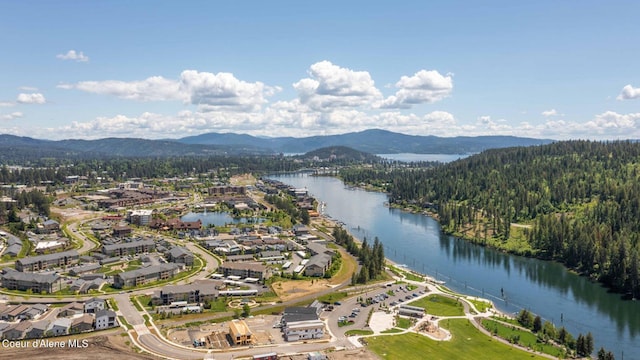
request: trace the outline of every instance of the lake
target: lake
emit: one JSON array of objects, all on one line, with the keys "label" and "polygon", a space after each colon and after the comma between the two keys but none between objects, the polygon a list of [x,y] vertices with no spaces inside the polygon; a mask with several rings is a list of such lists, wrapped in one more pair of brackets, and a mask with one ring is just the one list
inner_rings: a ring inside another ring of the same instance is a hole
[{"label": "lake", "polygon": [[608,293],[606,289],[566,270],[561,264],[506,254],[476,245],[443,233],[438,223],[428,216],[409,213],[386,207],[387,198],[385,194],[346,187],[340,180],[329,177],[316,177],[305,174],[286,174],[269,177],[298,188],[306,187],[313,196],[326,203],[325,214],[346,224],[346,228],[356,237],[372,239],[377,236],[383,242],[386,257],[400,264],[405,264],[411,269],[446,281],[448,287],[461,293],[490,298],[501,311],[508,313],[514,313],[524,308],[559,326],[564,326],[575,336],[590,332],[594,335],[596,352],[601,346],[613,352],[617,359],[621,359],[623,351],[625,359],[640,359],[640,301],[623,301],[618,294]]}]

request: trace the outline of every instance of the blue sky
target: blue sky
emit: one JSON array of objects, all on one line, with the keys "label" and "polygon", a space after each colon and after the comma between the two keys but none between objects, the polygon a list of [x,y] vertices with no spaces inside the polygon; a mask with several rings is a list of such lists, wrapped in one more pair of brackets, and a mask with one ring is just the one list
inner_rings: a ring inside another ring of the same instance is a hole
[{"label": "blue sky", "polygon": [[384,1],[254,1],[0,1],[0,132],[45,139],[122,137],[175,138],[209,132],[233,132],[264,136],[302,136],[343,133],[376,127],[410,134],[447,136],[510,135],[558,139],[613,139],[640,138],[640,28],[637,24],[640,1],[405,1],[398,4]]}]

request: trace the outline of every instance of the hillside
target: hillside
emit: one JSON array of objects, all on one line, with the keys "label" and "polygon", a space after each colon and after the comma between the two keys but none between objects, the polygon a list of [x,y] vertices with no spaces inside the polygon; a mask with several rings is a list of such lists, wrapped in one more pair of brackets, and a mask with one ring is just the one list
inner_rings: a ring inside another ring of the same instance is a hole
[{"label": "hillside", "polygon": [[640,299],[640,144],[632,142],[610,142],[569,141],[540,146],[489,150],[482,153],[428,170],[395,171],[391,174],[377,172],[342,174],[346,181],[363,181],[363,173],[372,181],[389,183],[390,201],[399,205],[427,208],[436,213],[440,222],[445,230],[483,244],[519,254],[561,261],[571,268],[618,291]]},{"label": "hillside", "polygon": [[332,146],[318,149],[309,152],[303,155],[296,157],[308,160],[312,160],[316,159],[321,161],[336,162],[354,162],[363,163],[361,162],[370,163],[377,162],[382,160],[380,157],[344,146]]}]

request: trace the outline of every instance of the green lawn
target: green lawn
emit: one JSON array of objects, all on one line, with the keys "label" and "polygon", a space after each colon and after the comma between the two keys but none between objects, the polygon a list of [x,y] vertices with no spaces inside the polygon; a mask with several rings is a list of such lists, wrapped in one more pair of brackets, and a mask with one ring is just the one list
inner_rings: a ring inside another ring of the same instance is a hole
[{"label": "green lawn", "polygon": [[467,299],[467,301],[471,302],[476,308],[479,312],[484,312],[491,308],[493,306],[489,303],[484,301],[482,301],[471,299]]},{"label": "green lawn", "polygon": [[510,326],[499,323],[493,320],[485,319],[482,322],[483,327],[496,335],[513,343],[517,343],[523,346],[537,350],[551,355],[556,357],[563,358],[565,357],[565,352],[561,349],[548,344],[537,343],[537,336],[531,332],[523,330]]},{"label": "green lawn", "polygon": [[372,335],[374,331],[370,330],[361,330],[355,329],[353,330],[349,330],[345,332],[345,336],[366,335]]},{"label": "green lawn", "polygon": [[422,335],[411,333],[397,335],[379,336],[366,338],[368,348],[383,359],[424,360],[422,359],[437,360],[466,359],[516,360],[533,359],[543,359],[543,358],[514,348],[490,338],[479,332],[467,319],[454,319],[441,322],[441,326],[450,329],[454,338],[450,341],[434,341]]},{"label": "green lawn", "polygon": [[456,299],[454,299],[444,296],[434,294],[410,303],[410,305],[424,308],[428,314],[439,316],[460,316],[464,315],[464,309],[462,303]]},{"label": "green lawn", "polygon": [[408,329],[412,324],[412,320],[410,319],[400,317],[396,317],[396,327],[404,329]]}]

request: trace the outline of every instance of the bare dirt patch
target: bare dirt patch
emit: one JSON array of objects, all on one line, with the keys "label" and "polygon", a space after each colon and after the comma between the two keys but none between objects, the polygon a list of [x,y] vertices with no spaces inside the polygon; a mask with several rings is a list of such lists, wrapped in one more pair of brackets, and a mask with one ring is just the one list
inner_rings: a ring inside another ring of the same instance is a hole
[{"label": "bare dirt patch", "polygon": [[[125,343],[130,340],[128,336],[115,335],[102,335],[86,338],[88,342],[88,347],[84,348],[8,348],[4,347],[0,349],[1,358],[6,359],[36,359],[45,358],[48,360],[74,360],[97,359],[138,360],[156,359],[156,357],[146,354],[138,353],[130,346]],[[53,341],[67,341],[72,337],[65,337],[61,338],[53,338],[47,339]]]},{"label": "bare dirt patch", "polygon": [[311,280],[301,280],[279,281],[272,284],[273,289],[282,301],[287,301],[298,298],[325,290],[331,287],[329,281],[325,279],[313,279],[313,285]]}]

